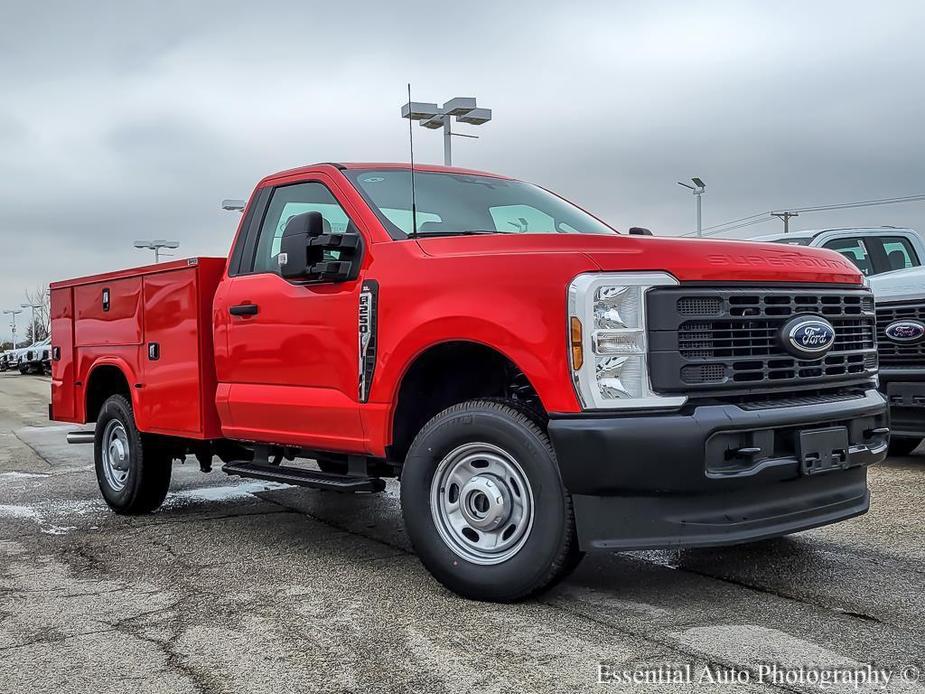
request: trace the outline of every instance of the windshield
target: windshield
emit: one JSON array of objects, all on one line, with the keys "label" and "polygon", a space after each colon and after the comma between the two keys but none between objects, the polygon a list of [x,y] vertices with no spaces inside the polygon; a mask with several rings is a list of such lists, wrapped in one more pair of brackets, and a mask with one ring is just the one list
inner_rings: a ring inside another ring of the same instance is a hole
[{"label": "windshield", "polygon": [[[422,172],[414,171],[417,232],[420,236],[474,233],[574,233],[615,234],[614,230],[577,207],[537,186],[523,182],[480,175]],[[394,238],[403,238],[412,232],[411,195],[411,170],[345,170],[344,174],[349,178]]]}]

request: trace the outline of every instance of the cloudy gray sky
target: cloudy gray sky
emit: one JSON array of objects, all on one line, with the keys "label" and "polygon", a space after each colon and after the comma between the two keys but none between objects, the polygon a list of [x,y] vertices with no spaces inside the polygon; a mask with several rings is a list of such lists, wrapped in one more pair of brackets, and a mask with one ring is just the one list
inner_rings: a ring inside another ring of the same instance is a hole
[{"label": "cloudy gray sky", "polygon": [[[24,289],[56,279],[137,264],[148,257],[130,247],[134,238],[178,238],[182,255],[225,255],[238,217],[218,209],[222,197],[245,197],[265,173],[315,161],[407,160],[407,129],[398,112],[410,79],[417,100],[438,101],[457,95],[474,95],[494,112],[494,121],[476,130],[481,140],[456,139],[456,164],[511,174],[552,187],[622,228],[643,224],[664,235],[688,232],[694,226],[693,199],[674,182],[697,174],[709,183],[703,206],[705,226],[772,208],[925,193],[925,2],[905,2],[539,2],[273,2],[23,2],[0,0],[0,309],[21,304]],[[800,216],[796,228],[857,224],[925,225],[925,203]],[[417,128],[418,159],[438,163],[443,159],[440,134]],[[736,232],[741,235],[778,231],[777,221]]]}]

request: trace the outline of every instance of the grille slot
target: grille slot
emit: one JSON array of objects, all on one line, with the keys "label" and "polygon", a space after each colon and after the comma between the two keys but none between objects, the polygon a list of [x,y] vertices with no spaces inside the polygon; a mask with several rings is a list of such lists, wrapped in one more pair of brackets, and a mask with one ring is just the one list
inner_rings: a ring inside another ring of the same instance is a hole
[{"label": "grille slot", "polygon": [[721,313],[723,306],[722,300],[716,297],[685,297],[678,300],[677,305],[679,314],[686,315],[694,314],[701,315],[717,315]]},{"label": "grille slot", "polygon": [[[872,296],[868,290],[813,287],[805,289],[750,288],[723,288],[711,289],[678,287],[654,289],[648,293],[650,360],[650,375],[655,391],[691,391],[770,392],[818,387],[820,383],[838,385],[868,381],[877,369],[876,341],[877,327]],[[822,358],[809,360],[795,358],[785,349],[781,335],[783,325],[797,315],[820,316],[832,323],[836,338],[831,349]]]},{"label": "grille slot", "polygon": [[876,313],[876,323],[879,357],[881,366],[916,367],[925,367],[925,342],[914,344],[902,344],[891,341],[886,335],[885,330],[891,323],[901,320],[917,320],[925,323],[925,303],[921,302],[911,303],[893,303],[877,304]]},{"label": "grille slot", "polygon": [[686,383],[694,384],[722,382],[725,378],[726,374],[726,367],[722,364],[705,364],[701,365],[689,365],[682,368],[681,373],[682,380]]}]

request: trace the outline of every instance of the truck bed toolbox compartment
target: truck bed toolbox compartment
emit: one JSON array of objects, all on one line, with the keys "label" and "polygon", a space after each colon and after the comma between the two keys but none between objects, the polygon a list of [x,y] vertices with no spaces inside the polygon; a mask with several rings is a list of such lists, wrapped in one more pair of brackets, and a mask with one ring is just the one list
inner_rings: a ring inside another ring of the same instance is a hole
[{"label": "truck bed toolbox compartment", "polygon": [[196,258],[52,284],[53,392],[51,414],[55,420],[86,422],[86,402],[97,367],[119,368],[128,383],[139,429],[144,432],[198,439],[216,438],[222,436],[215,406],[216,380],[214,366],[211,317],[212,300],[224,270],[224,258]]}]

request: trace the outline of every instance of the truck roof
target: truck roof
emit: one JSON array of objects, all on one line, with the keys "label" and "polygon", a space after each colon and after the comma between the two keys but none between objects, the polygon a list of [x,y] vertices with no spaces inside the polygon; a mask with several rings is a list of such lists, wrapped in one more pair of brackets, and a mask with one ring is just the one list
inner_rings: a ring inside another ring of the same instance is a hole
[{"label": "truck roof", "polygon": [[[361,169],[394,169],[398,170],[411,168],[410,163],[396,162],[320,162],[273,173],[263,178],[260,184],[280,178],[286,178],[301,174],[306,174],[317,171],[326,167],[333,167],[340,170]],[[450,173],[468,175],[477,175],[509,180],[514,180],[509,177],[495,173],[472,169],[415,163],[414,167],[415,171],[430,173]]]}]

